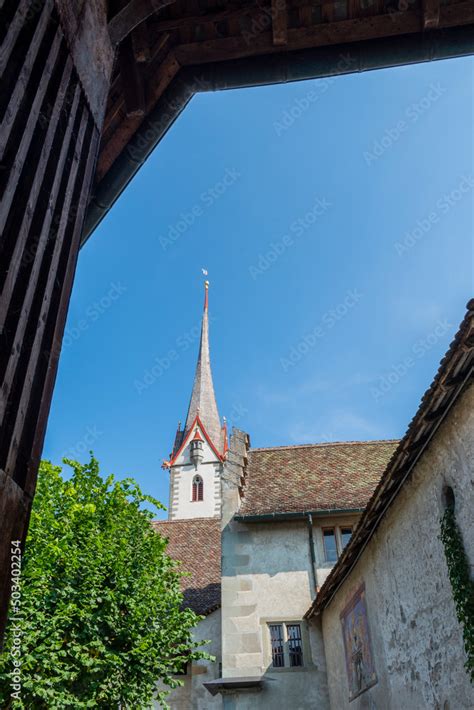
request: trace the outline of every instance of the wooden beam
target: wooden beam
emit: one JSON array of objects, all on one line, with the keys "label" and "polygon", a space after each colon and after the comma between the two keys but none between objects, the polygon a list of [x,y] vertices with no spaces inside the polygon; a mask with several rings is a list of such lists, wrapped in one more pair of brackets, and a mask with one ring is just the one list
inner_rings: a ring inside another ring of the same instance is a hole
[{"label": "wooden beam", "polygon": [[437,28],[439,24],[440,14],[440,0],[423,0],[422,7],[423,5],[423,29],[426,30],[433,29]]},{"label": "wooden beam", "polygon": [[[99,182],[110,168],[120,154],[127,146],[130,140],[143,120],[143,116],[134,115],[126,118],[112,134],[107,142],[102,146],[96,172],[96,178]],[[148,113],[151,110],[179,70],[180,66],[175,57],[173,52],[170,52],[162,63],[152,84],[147,87],[147,98],[146,109]]]},{"label": "wooden beam", "polygon": [[151,56],[150,51],[147,23],[145,20],[133,30],[131,34],[133,51],[135,59],[138,63],[145,63],[149,61]]},{"label": "wooden beam", "polygon": [[117,46],[123,40],[139,25],[149,17],[165,7],[172,4],[176,0],[130,0],[112,19],[109,23],[108,27],[110,39],[113,46]]},{"label": "wooden beam", "polygon": [[[176,57],[182,66],[235,59],[265,54],[357,42],[420,32],[420,16],[415,10],[396,13],[341,21],[288,30],[288,44],[284,46],[273,45],[272,32],[263,32],[255,36],[251,43],[241,36],[218,39],[178,46],[175,50]],[[450,27],[474,23],[474,3],[470,0],[466,0],[451,6],[441,6],[439,27]]]},{"label": "wooden beam", "polygon": [[175,50],[178,61],[183,65],[187,65],[242,58],[264,54],[360,41],[387,36],[393,36],[420,31],[419,15],[412,11],[369,18],[371,22],[359,19],[341,21],[329,24],[321,24],[295,29],[288,29],[288,45],[274,45],[272,31],[263,32],[253,37],[252,42],[241,36],[192,43],[178,46]]},{"label": "wooden beam", "polygon": [[142,77],[136,63],[132,43],[132,37],[130,35],[123,40],[118,49],[118,60],[122,89],[127,117],[134,116],[143,116],[145,112],[145,98]]},{"label": "wooden beam", "polygon": [[285,0],[272,0],[271,10],[272,18],[273,44],[276,45],[287,45],[288,41],[288,14]]},{"label": "wooden beam", "polygon": [[154,33],[175,30],[190,26],[194,27],[199,24],[210,22],[219,22],[237,17],[242,17],[251,12],[255,12],[257,8],[255,6],[255,0],[243,0],[243,2],[233,6],[229,3],[225,10],[221,10],[216,12],[203,12],[199,14],[174,18],[167,20],[152,20],[152,26]]}]

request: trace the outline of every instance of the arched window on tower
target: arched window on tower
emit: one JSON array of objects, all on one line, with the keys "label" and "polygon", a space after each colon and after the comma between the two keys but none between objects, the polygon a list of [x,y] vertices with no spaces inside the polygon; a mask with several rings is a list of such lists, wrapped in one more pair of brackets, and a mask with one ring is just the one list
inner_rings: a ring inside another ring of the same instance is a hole
[{"label": "arched window on tower", "polygon": [[192,502],[203,501],[203,480],[200,475],[196,475],[193,479],[192,486]]}]

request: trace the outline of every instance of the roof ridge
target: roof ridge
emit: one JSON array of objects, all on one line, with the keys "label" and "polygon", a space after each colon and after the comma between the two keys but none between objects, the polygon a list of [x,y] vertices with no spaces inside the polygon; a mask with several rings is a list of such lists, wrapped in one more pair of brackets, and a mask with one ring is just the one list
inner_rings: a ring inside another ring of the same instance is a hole
[{"label": "roof ridge", "polygon": [[350,445],[377,444],[397,443],[402,439],[398,438],[393,439],[381,439],[367,440],[345,441],[323,442],[277,446],[269,447],[252,447],[249,449],[249,453],[257,451],[268,451],[285,449],[308,448],[313,448]]},{"label": "roof ridge", "polygon": [[172,520],[159,520],[161,519],[151,520],[152,524],[160,524],[164,523],[168,524],[193,522],[200,521],[213,521],[220,522],[220,519],[215,517],[195,517],[191,518],[184,518]]}]

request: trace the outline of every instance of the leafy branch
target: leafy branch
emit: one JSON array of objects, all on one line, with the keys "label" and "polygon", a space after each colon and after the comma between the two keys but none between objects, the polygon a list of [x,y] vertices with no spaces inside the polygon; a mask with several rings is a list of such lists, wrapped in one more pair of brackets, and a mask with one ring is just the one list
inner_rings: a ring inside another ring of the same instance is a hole
[{"label": "leafy branch", "polygon": [[469,563],[465,551],[461,533],[456,521],[454,506],[450,504],[446,509],[441,519],[441,530],[440,539],[444,546],[448,570],[448,575],[450,580],[457,617],[463,628],[464,645],[467,658],[465,665],[471,680],[474,684],[474,584],[471,579]]}]

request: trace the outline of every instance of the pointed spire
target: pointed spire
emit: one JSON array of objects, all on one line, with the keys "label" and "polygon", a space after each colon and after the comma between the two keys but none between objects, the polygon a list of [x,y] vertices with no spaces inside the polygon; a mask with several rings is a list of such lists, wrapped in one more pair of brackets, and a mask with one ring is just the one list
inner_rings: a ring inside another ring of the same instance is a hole
[{"label": "pointed spire", "polygon": [[208,298],[209,282],[205,280],[205,293],[200,345],[198,360],[194,380],[193,388],[185,425],[185,433],[189,430],[198,414],[208,434],[217,450],[221,451],[222,431],[215,396],[210,363],[208,309]]}]

